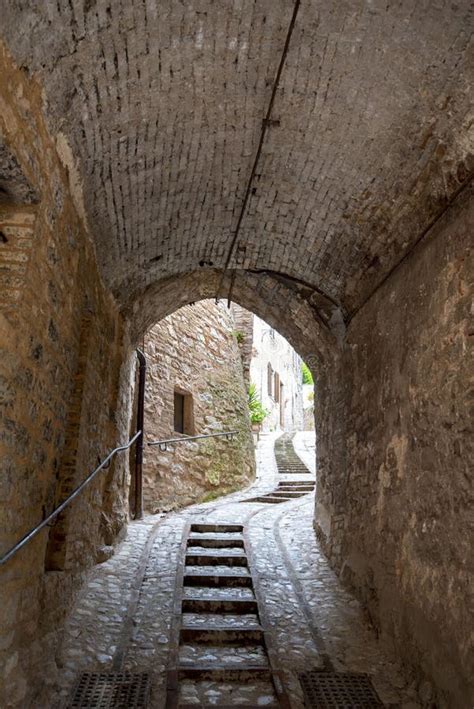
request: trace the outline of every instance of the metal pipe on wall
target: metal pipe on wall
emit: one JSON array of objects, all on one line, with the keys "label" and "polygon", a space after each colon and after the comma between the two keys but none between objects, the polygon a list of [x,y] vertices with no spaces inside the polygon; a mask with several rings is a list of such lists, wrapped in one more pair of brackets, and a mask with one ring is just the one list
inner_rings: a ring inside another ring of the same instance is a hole
[{"label": "metal pipe on wall", "polygon": [[136,430],[141,432],[136,444],[135,465],[135,519],[141,519],[143,516],[143,459],[144,437],[144,412],[145,394],[146,372],[147,363],[143,351],[137,348],[136,351],[139,362],[139,373],[138,390],[137,411]]}]

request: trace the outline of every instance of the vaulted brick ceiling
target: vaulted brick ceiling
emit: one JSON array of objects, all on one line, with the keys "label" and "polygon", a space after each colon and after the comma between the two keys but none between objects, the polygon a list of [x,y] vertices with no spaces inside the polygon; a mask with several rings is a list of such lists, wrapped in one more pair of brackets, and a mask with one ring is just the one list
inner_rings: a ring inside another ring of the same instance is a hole
[{"label": "vaulted brick ceiling", "polygon": [[[11,0],[2,7],[4,38],[16,60],[43,84],[51,129],[65,133],[81,169],[89,223],[106,280],[119,298],[169,275],[224,263],[239,212],[293,8],[291,0],[74,0],[23,2]],[[469,132],[469,39],[474,25],[470,2],[352,0],[302,1],[272,115],[279,122],[268,130],[232,267],[272,270],[312,284],[342,305],[346,312],[356,308],[416,241],[469,176]]]}]

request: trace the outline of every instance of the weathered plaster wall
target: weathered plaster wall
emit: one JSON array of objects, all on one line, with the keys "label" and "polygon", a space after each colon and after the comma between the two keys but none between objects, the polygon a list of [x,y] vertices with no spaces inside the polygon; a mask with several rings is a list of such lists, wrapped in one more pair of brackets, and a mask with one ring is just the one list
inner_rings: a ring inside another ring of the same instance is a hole
[{"label": "weathered plaster wall", "polygon": [[246,389],[233,318],[223,302],[216,305],[212,300],[206,300],[192,305],[188,305],[161,321],[150,330],[145,339],[145,350],[148,362],[145,414],[145,426],[147,441],[181,436],[173,431],[173,398],[175,387],[192,395],[194,427],[194,434],[214,433],[237,429],[242,432],[231,441],[224,438],[217,438],[175,445],[163,452],[156,447],[145,448],[144,473],[144,497],[145,509],[151,512],[175,509],[199,500],[206,499],[243,487],[253,479],[255,471],[255,461],[248,414]]},{"label": "weathered plaster wall", "polygon": [[[290,343],[277,331],[260,318],[242,307],[234,303],[232,309],[234,316],[236,332],[243,365],[245,382],[254,384],[261,402],[268,413],[262,424],[261,430],[273,430],[280,427],[281,420],[286,431],[303,430],[303,392],[301,378],[301,358]],[[272,386],[273,395],[269,396],[267,364],[272,365],[273,375],[277,373],[283,386],[283,401],[274,396],[275,392]],[[283,416],[279,410],[283,404]]]},{"label": "weathered plaster wall", "polygon": [[[57,150],[68,160],[64,142],[52,140],[43,123],[41,88],[13,65],[0,45],[0,184],[1,188],[0,225],[0,397],[0,547],[3,552],[36,523],[97,464],[97,459],[120,440],[128,418],[127,401],[119,401],[127,369],[122,366],[124,327],[113,301],[106,293],[97,270],[94,249],[79,214],[81,199],[72,162],[66,167]],[[54,651],[61,622],[86,567],[95,561],[100,546],[111,543],[126,519],[127,511],[118,488],[128,474],[123,457],[75,503],[55,527],[42,532],[0,571],[0,706],[5,707],[43,707],[39,686],[53,680],[56,671]]]},{"label": "weathered plaster wall", "polygon": [[472,510],[472,421],[469,417],[467,390],[472,379],[472,361],[469,356],[472,261],[473,202],[471,192],[461,196],[411,256],[375,294],[349,326],[345,359],[347,418],[347,470],[344,484],[332,485],[330,478],[320,491],[320,502],[333,510],[334,536],[328,549],[334,563],[342,569],[342,576],[365,602],[376,625],[396,640],[401,656],[418,668],[425,702],[438,701],[437,706],[469,707],[474,697],[472,678],[472,618],[468,610],[473,568],[468,510]]}]

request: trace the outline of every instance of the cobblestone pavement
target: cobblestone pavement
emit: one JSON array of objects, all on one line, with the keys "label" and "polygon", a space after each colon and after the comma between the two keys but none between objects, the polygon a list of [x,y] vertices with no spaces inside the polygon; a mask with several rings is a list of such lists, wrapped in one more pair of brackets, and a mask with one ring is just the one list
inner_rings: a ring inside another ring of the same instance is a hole
[{"label": "cobblestone pavement", "polygon": [[[273,450],[276,434],[261,435],[257,450],[257,480],[251,488],[206,504],[196,505],[178,513],[150,517],[130,524],[126,539],[118,546],[115,556],[95,568],[70,615],[59,656],[61,671],[59,681],[52,689],[51,707],[67,706],[75,677],[82,671],[144,671],[152,673],[151,708],[162,709],[165,705],[166,674],[169,656],[177,568],[183,534],[188,522],[225,523],[244,523],[247,549],[256,583],[255,588],[272,666],[282,674],[294,709],[304,706],[297,674],[312,668],[321,668],[329,661],[336,671],[368,672],[384,704],[409,709],[419,708],[414,687],[387,646],[377,639],[357,601],[342,587],[319,549],[312,527],[314,493],[280,504],[245,502],[249,497],[274,490],[279,480]],[[190,683],[183,682],[182,697],[189,704],[218,704],[230,689],[224,684],[202,683],[199,692]],[[231,698],[249,706],[274,706],[266,688],[255,683],[245,688],[242,696]],[[295,450],[310,470],[314,472],[314,436],[308,433],[298,433],[294,440]],[[184,646],[181,656],[188,660],[197,650]],[[238,648],[232,655],[234,660],[239,654]]]}]

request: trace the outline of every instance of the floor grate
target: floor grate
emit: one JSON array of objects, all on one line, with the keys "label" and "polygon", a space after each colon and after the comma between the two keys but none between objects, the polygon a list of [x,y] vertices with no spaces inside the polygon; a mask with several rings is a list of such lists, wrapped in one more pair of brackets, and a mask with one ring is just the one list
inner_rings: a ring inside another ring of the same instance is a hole
[{"label": "floor grate", "polygon": [[338,673],[314,670],[300,675],[300,681],[303,689],[305,700],[305,706],[309,709],[373,709],[383,706],[368,676],[364,674]]},{"label": "floor grate", "polygon": [[76,684],[73,696],[68,709],[143,709],[147,707],[150,683],[148,673],[94,673],[82,673]]}]

